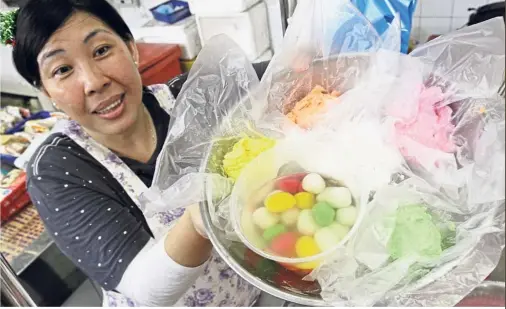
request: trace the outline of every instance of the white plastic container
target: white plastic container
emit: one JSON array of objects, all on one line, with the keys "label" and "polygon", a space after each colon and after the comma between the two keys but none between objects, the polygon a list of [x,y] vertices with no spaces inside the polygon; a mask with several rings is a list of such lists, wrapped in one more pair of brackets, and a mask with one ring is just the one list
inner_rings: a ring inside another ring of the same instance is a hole
[{"label": "white plastic container", "polygon": [[[244,244],[254,252],[263,257],[280,263],[288,269],[304,275],[320,265],[323,260],[332,253],[339,254],[344,253],[347,242],[356,233],[364,214],[365,204],[361,204],[361,197],[368,196],[369,192],[359,190],[358,195],[352,195],[353,203],[359,213],[356,220],[343,237],[330,248],[313,255],[305,257],[288,257],[276,254],[265,249],[268,245],[257,226],[253,222],[253,212],[263,205],[263,199],[275,190],[275,181],[284,176],[292,177],[296,175],[303,175],[314,172],[324,177],[328,185],[329,180],[339,184],[339,187],[347,187],[347,179],[336,179],[326,174],[327,170],[315,171],[312,167],[319,169],[324,165],[314,164],[313,159],[317,162],[332,162],[331,157],[323,150],[328,146],[323,142],[314,140],[308,137],[302,137],[302,139],[293,140],[286,140],[282,142],[277,142],[276,146],[262,153],[244,167],[234,185],[229,201],[230,220],[237,235]],[[289,165],[298,170],[292,173],[279,173],[284,169],[290,169]],[[313,154],[312,149],[320,150]]]},{"label": "white plastic container", "polygon": [[270,38],[267,14],[265,3],[261,2],[244,12],[231,14],[220,16],[196,16],[200,38],[203,45],[214,36],[220,34],[225,34],[235,41],[244,51],[250,61],[253,61],[262,55],[266,50],[270,48]]},{"label": "white plastic container", "polygon": [[261,0],[188,0],[189,7],[192,14],[202,16],[212,16],[237,13],[244,12],[257,3]]},{"label": "white plastic container", "polygon": [[194,59],[200,51],[202,47],[194,15],[193,15],[172,25],[154,20],[151,20],[142,27],[132,29],[132,32],[136,41],[140,41],[148,43],[159,43],[178,44],[182,50],[181,59],[186,60]]}]

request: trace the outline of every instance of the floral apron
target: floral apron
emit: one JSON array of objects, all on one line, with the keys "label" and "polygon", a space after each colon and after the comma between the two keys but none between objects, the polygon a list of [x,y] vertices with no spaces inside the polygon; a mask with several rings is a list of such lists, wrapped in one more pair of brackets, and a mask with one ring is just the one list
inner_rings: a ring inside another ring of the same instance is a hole
[{"label": "floral apron", "polygon": [[[221,258],[213,249],[212,255],[204,269],[203,274],[197,279],[195,283],[174,306],[218,306],[237,307],[252,306],[259,297],[260,291],[255,288],[235,273]],[[131,199],[142,209],[138,197],[148,189],[145,185],[125,163],[114,153],[94,140],[84,131],[80,125],[73,121],[67,121],[62,125],[60,130],[72,139],[105,167],[122,186]],[[167,232],[169,223],[183,215],[183,208],[159,213],[155,216],[146,219],[149,227],[157,240]],[[175,102],[174,98],[166,85],[155,85],[148,88],[152,91],[159,103],[169,114]],[[135,302],[119,293],[104,290],[103,307],[136,307]]]}]

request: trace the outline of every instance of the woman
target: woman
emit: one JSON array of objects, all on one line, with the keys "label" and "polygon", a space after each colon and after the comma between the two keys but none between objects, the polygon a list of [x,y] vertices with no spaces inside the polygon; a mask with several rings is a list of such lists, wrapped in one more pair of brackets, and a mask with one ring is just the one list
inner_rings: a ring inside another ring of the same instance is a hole
[{"label": "woman", "polygon": [[105,0],[29,0],[18,12],[13,57],[17,69],[24,78],[51,98],[57,108],[66,113],[71,120],[63,124],[61,130],[49,137],[32,157],[27,170],[28,191],[44,222],[59,248],[92,279],[105,289],[104,305],[113,306],[251,306],[260,293],[240,278],[214,253],[205,233],[197,206],[189,206],[187,211],[168,212],[160,219],[171,227],[160,235],[153,235],[153,227],[161,222],[147,222],[139,208],[138,196],[151,185],[156,160],[167,134],[169,119],[168,111],[174,102],[172,95],[165,85],[147,88],[142,86],[137,66],[139,56],[131,32],[119,15]]}]

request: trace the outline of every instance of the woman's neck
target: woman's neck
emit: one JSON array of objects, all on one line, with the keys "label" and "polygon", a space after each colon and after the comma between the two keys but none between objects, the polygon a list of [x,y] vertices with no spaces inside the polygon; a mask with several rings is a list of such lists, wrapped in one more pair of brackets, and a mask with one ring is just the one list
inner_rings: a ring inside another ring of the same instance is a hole
[{"label": "woman's neck", "polygon": [[138,117],[135,123],[127,130],[119,134],[111,135],[106,135],[90,132],[87,133],[94,139],[117,154],[118,156],[130,158],[144,163],[148,162],[156,148],[156,135],[154,125],[151,116],[143,104],[141,104],[138,113]]}]

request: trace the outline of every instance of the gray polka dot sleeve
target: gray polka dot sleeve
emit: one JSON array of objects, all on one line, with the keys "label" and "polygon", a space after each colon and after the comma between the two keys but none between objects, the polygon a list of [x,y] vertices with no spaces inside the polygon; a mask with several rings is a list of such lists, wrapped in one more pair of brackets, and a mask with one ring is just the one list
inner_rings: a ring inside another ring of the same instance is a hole
[{"label": "gray polka dot sleeve", "polygon": [[150,239],[150,233],[143,222],[132,212],[140,212],[119,185],[105,169],[82,149],[66,137],[60,136],[43,145],[33,158],[30,167],[27,171],[28,181],[27,180],[28,191],[47,229],[62,252],[67,256],[92,279],[96,281],[107,290],[113,290],[119,282],[128,265]]}]

